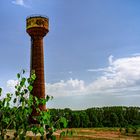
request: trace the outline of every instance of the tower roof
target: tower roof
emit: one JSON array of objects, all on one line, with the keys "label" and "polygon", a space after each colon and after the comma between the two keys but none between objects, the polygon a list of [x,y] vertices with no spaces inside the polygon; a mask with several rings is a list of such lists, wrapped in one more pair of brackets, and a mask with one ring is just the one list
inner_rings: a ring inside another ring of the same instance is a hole
[{"label": "tower roof", "polygon": [[40,17],[41,18],[45,18],[50,19],[45,15],[35,14],[31,14],[33,15],[27,16],[26,20],[30,18]]}]

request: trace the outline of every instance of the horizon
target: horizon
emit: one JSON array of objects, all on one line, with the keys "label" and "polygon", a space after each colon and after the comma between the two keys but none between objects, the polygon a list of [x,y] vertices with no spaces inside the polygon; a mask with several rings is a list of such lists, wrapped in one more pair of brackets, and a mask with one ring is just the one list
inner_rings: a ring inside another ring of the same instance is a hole
[{"label": "horizon", "polygon": [[54,109],[58,110],[56,109],[61,110],[70,109],[72,111],[82,111],[90,109],[96,109],[109,108],[118,107],[129,108],[133,108],[137,107],[135,108],[140,108],[139,106],[105,106],[99,107],[95,106],[93,107],[87,108],[83,109],[85,108],[80,109],[76,109],[66,108],[48,108],[49,110]]}]

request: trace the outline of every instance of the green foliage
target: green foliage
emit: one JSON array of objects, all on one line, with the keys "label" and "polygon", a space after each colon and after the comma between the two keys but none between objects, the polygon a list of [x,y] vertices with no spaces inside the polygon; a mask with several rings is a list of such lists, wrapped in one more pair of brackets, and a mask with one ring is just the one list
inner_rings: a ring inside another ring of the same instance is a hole
[{"label": "green foliage", "polygon": [[62,117],[61,117],[59,122],[60,122],[61,125],[62,123],[62,129],[63,127],[66,128],[67,126],[67,122],[66,118]]},{"label": "green foliage", "polygon": [[140,126],[140,108],[138,107],[127,107],[119,106],[115,107],[116,106],[112,107],[94,108],[90,108],[86,110],[73,111],[67,108],[65,109],[51,109],[50,111],[51,117],[51,121],[54,122],[60,118],[59,116],[62,116],[66,118],[68,122],[68,128],[85,128],[85,127],[89,128],[96,127],[126,127],[129,125],[127,124],[134,126]]},{"label": "green foliage", "polygon": [[[53,97],[47,95],[45,99],[42,98],[40,99],[30,94],[33,89],[33,83],[36,78],[35,72],[32,72],[30,77],[28,78],[24,77],[25,71],[26,70],[22,70],[22,72],[17,74],[18,81],[16,86],[15,87],[15,95],[11,94],[12,93],[7,93],[5,97],[0,100],[0,140],[4,140],[4,137],[6,137],[7,129],[15,129],[14,138],[15,140],[17,137],[21,140],[25,140],[26,135],[27,131],[32,131],[35,135],[39,133],[41,134],[41,138],[42,140],[44,139],[44,135],[46,132],[46,137],[48,137],[52,139],[55,139],[53,135],[53,132],[57,129],[54,129],[53,125],[54,125],[50,120],[51,116],[50,111],[46,110],[47,111],[41,111],[39,107],[39,105],[45,105],[49,100],[53,98]],[[36,120],[37,124],[30,124],[29,119],[31,115],[33,106],[39,114],[40,115],[36,116],[31,117]],[[61,118],[57,120],[57,123],[62,124],[62,128],[67,126],[67,122],[65,118],[61,116]],[[1,97],[2,90],[0,87],[0,95]],[[11,103],[14,104],[14,107],[11,106]]]}]

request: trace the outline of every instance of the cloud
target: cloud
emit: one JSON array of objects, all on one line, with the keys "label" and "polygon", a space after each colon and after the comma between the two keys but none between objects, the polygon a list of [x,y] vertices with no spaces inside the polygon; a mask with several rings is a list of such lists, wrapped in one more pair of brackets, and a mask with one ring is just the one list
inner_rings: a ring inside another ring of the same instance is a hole
[{"label": "cloud", "polygon": [[106,71],[106,68],[99,68],[97,69],[89,69],[86,71],[91,72],[101,72]]},{"label": "cloud", "polygon": [[25,4],[24,0],[15,0],[11,2],[13,3],[13,4],[25,7],[29,7]]},{"label": "cloud", "polygon": [[[97,77],[96,80],[92,81],[90,84],[86,85],[84,80],[75,79],[71,79],[66,81],[62,81],[55,83],[51,84],[47,84],[47,92],[52,95],[55,96],[74,96],[78,95],[97,94],[108,94],[119,95],[127,92],[132,94],[132,92],[140,91],[140,85],[139,87],[140,81],[140,56],[132,56],[123,58],[119,58],[115,60],[113,60],[113,56],[112,55],[108,57],[109,64],[107,67],[103,68],[94,69],[90,69],[87,71],[94,72],[98,72],[100,71],[102,76]],[[137,93],[138,96],[138,92]]]},{"label": "cloud", "polygon": [[76,95],[80,95],[84,93],[85,89],[85,82],[82,80],[74,79],[70,78],[72,79],[65,81],[62,80],[59,82],[51,84],[46,84],[46,88],[48,92],[47,93],[47,94],[55,96],[67,96]]},{"label": "cloud", "polygon": [[105,71],[102,74],[104,75],[99,77],[98,76],[97,80],[93,81],[88,87],[89,89],[87,90],[91,90],[101,92],[111,90],[113,92],[114,90],[114,92],[119,90],[120,91],[128,88],[129,89],[138,86],[138,83],[140,83],[140,56],[133,56],[124,58],[120,58],[113,61],[113,59],[112,61],[113,56],[110,56],[109,59],[109,66],[105,68],[104,67]]},{"label": "cloud", "polygon": [[15,86],[17,85],[18,81],[16,80],[8,80],[7,83],[7,89],[8,91],[13,93],[15,90]]},{"label": "cloud", "polygon": [[113,61],[113,55],[110,55],[108,59],[109,60],[109,64],[112,65]]},{"label": "cloud", "polygon": [[[140,69],[140,56],[134,56],[132,55],[129,57],[115,59],[111,54],[108,59],[108,66],[104,68],[92,69],[87,71],[100,71],[101,76],[96,77],[96,79],[91,82],[87,84],[86,81],[79,79],[75,79],[71,78],[68,80],[60,80],[59,82],[53,83],[47,83],[46,86],[46,93],[55,97],[61,97],[85,95],[103,96],[107,95],[118,96],[130,96],[134,95],[136,96],[140,96]],[[17,82],[18,81],[10,80],[7,83],[7,85],[11,90],[13,86],[14,87]],[[92,75],[94,73],[91,73],[91,77]]]}]

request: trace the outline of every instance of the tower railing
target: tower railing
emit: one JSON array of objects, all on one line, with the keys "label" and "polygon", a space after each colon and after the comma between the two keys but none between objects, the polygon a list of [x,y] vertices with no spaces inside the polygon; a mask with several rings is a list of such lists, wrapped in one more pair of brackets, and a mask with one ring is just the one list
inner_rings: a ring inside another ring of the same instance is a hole
[{"label": "tower railing", "polygon": [[39,14],[31,14],[33,15],[27,16],[26,20],[30,18],[40,17],[41,18],[45,18],[49,19],[48,16]]}]

